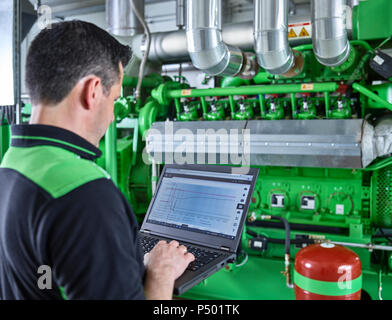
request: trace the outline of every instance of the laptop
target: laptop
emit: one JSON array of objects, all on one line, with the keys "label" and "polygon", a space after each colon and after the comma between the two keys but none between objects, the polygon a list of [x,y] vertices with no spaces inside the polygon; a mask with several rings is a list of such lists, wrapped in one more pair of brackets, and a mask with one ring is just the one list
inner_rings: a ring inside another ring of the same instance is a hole
[{"label": "laptop", "polygon": [[187,247],[188,252],[194,253],[195,259],[175,282],[174,289],[174,295],[181,295],[191,288],[236,259],[244,223],[258,173],[258,169],[250,167],[247,174],[232,173],[233,167],[227,166],[205,165],[164,165],[156,190],[142,224],[140,231],[140,241],[145,254],[149,252],[159,240],[176,240]]}]

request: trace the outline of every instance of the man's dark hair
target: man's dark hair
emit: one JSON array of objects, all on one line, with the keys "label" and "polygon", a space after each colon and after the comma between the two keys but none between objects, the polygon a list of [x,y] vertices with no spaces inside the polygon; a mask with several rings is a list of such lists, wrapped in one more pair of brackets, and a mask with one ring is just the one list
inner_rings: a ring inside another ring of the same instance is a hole
[{"label": "man's dark hair", "polygon": [[119,62],[125,67],[128,63],[131,56],[130,48],[121,44],[107,32],[91,23],[75,20],[53,24],[50,28],[42,30],[31,43],[26,60],[26,84],[32,103],[58,104],[68,95],[79,80],[88,75],[95,75],[101,79],[105,95],[109,94],[111,87],[120,79]]}]

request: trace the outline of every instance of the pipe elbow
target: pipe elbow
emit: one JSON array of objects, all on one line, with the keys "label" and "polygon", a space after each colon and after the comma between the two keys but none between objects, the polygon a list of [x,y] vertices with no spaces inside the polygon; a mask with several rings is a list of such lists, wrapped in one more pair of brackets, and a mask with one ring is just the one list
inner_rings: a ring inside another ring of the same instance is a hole
[{"label": "pipe elbow", "polygon": [[255,14],[254,25],[254,45],[259,65],[272,74],[286,74],[293,68],[295,61],[293,52],[289,45],[288,38],[288,12],[289,8],[288,4],[288,0],[254,0],[254,7]]},{"label": "pipe elbow", "polygon": [[291,49],[288,44],[287,35],[287,30],[286,32],[279,30],[267,31],[261,31],[255,32],[255,50],[257,57],[258,62],[260,66],[270,73],[275,75],[284,74],[288,72],[293,67],[294,61],[294,55]]},{"label": "pipe elbow", "polygon": [[232,76],[238,75],[242,68],[244,58],[241,50],[235,47],[227,45],[223,42],[220,30],[214,29],[201,29],[187,30],[187,37],[188,51],[193,64],[196,68],[205,72],[211,75]]},{"label": "pipe elbow", "polygon": [[240,76],[248,79],[254,77],[258,71],[258,64],[248,55],[243,53],[239,48],[228,45],[224,42],[221,29],[221,11],[222,5],[221,0],[188,0],[187,5],[187,17],[186,32],[188,52],[195,67],[211,75],[228,76]]},{"label": "pipe elbow", "polygon": [[323,0],[312,0],[311,4],[312,18],[312,37],[314,53],[317,60],[322,64],[329,67],[335,67],[341,65],[348,59],[351,48],[348,39],[345,16],[346,4],[346,0],[331,0],[327,1]]}]

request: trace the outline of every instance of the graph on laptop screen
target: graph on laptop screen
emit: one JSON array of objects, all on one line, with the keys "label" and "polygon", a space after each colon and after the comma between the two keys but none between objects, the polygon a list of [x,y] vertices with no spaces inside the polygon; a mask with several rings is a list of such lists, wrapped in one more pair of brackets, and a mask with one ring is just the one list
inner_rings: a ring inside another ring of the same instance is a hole
[{"label": "graph on laptop screen", "polygon": [[250,175],[211,172],[181,169],[168,168],[165,173],[148,218],[148,222],[172,227],[187,230],[209,234],[231,239],[235,238],[248,195],[252,179]]}]

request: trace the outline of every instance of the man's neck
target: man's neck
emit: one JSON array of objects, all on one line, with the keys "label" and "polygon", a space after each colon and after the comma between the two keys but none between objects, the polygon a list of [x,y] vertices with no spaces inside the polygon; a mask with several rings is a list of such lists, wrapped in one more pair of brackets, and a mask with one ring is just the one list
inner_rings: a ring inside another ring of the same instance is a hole
[{"label": "man's neck", "polygon": [[98,147],[99,143],[86,129],[86,125],[79,116],[78,117],[70,112],[66,108],[62,109],[61,107],[57,106],[35,106],[32,108],[32,112],[29,123],[32,124],[40,124],[53,126],[65,129],[70,131],[80,136],[94,145]]}]

